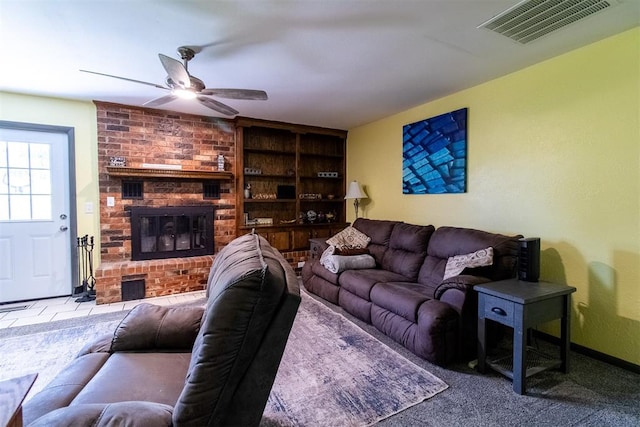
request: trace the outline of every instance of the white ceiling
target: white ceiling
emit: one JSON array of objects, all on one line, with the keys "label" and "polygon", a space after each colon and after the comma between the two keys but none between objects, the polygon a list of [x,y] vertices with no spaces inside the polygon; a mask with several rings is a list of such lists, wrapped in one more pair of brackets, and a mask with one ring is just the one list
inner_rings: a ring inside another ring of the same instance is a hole
[{"label": "white ceiling", "polygon": [[[518,0],[296,0],[178,1],[0,0],[0,91],[86,100],[99,100],[138,106],[167,92],[154,87],[78,72],[85,69],[163,85],[166,75],[156,54],[161,53],[179,59],[175,49],[183,44],[203,48],[189,64],[189,71],[211,88],[243,88],[267,90],[269,101],[222,100],[244,116],[345,129],[355,127],[495,78],[640,25],[640,0],[610,0],[617,5],[524,46],[476,26],[515,4]],[[166,105],[164,109],[209,116],[222,116],[192,101],[178,100]]]}]

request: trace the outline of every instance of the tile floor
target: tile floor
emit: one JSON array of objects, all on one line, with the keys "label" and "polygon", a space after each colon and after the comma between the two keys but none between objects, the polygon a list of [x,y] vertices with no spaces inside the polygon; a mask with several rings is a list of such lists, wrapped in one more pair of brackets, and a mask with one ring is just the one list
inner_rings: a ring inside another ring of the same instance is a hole
[{"label": "tile floor", "polygon": [[[99,314],[126,310],[130,309],[143,302],[151,303],[159,305],[171,305],[184,302],[188,302],[205,296],[205,290],[192,292],[167,296],[128,301],[109,304],[96,305],[95,301],[84,302],[80,303],[74,302],[78,297],[72,296],[5,304],[0,305],[0,329],[41,323],[66,319],[77,318]],[[28,307],[11,311],[6,311],[12,308],[19,308],[23,306]]]}]

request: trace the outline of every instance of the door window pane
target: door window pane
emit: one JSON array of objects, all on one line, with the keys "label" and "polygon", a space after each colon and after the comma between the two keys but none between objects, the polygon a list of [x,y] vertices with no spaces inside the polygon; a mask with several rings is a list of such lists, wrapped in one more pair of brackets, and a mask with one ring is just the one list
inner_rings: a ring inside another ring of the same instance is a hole
[{"label": "door window pane", "polygon": [[50,169],[50,156],[49,152],[50,146],[47,144],[43,144],[31,143],[29,149],[30,147],[30,164],[31,168],[38,169]]},{"label": "door window pane", "polygon": [[7,165],[7,145],[6,141],[0,141],[0,167],[6,167]]},{"label": "door window pane", "polygon": [[35,220],[46,220],[51,219],[51,195],[33,195],[32,198],[32,214],[31,218]]},{"label": "door window pane", "polygon": [[0,141],[0,220],[46,220],[51,219],[51,165],[49,144],[5,141]]},{"label": "door window pane", "polygon": [[31,197],[28,195],[9,195],[10,211],[10,220],[26,220],[31,219],[31,205],[30,201]]},{"label": "door window pane", "polygon": [[50,174],[50,170],[31,170],[31,182],[32,194],[51,194]]},{"label": "door window pane", "polygon": [[7,142],[8,154],[8,163],[9,167],[16,168],[29,168],[29,143],[13,142]]},{"label": "door window pane", "polygon": [[8,195],[0,195],[0,220],[9,220],[9,205],[8,201],[9,197]]},{"label": "door window pane", "polygon": [[29,170],[25,169],[13,169],[9,168],[9,192],[12,194],[30,194],[30,185]]}]

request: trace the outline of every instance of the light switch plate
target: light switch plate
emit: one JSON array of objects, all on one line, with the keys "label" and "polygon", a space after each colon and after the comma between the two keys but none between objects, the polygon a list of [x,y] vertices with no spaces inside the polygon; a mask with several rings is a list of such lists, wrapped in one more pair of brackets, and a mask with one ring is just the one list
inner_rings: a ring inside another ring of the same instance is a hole
[{"label": "light switch plate", "polygon": [[109,195],[106,199],[107,206],[110,207],[114,207],[115,205],[115,198],[110,196]]}]

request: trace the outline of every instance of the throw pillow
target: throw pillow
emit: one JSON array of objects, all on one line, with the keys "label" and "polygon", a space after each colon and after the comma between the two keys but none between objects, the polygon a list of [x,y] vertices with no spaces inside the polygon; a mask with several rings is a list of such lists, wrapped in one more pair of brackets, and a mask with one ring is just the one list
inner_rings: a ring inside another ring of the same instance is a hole
[{"label": "throw pillow", "polygon": [[326,243],[339,249],[350,248],[348,249],[359,248],[365,248],[369,243],[371,239],[368,236],[351,226],[348,226],[343,230],[327,240]]},{"label": "throw pillow", "polygon": [[449,257],[446,265],[443,280],[460,274],[466,268],[471,268],[493,265],[493,247],[487,247],[489,248],[479,250],[475,252],[467,254]]}]

